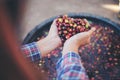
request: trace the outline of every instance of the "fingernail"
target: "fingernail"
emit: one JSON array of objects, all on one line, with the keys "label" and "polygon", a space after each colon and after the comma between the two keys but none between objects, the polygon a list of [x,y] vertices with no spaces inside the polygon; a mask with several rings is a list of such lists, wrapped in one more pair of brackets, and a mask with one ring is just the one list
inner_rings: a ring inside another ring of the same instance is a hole
[{"label": "fingernail", "polygon": [[94,27],[90,30],[95,31],[97,29]]}]

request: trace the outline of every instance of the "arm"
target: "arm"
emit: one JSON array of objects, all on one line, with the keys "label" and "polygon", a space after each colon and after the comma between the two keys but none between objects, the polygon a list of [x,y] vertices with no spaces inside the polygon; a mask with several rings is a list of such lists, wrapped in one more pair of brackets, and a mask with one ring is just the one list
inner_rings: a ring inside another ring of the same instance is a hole
[{"label": "arm", "polygon": [[90,37],[95,30],[95,28],[92,28],[92,29],[86,32],[83,32],[75,35],[66,41],[64,44],[62,55],[62,58],[58,61],[57,65],[56,69],[57,67],[57,74],[58,72],[57,77],[57,79],[60,80],[88,80],[88,76],[87,76],[84,68],[81,62],[81,59],[78,53],[78,48],[81,46],[86,44],[90,42]]},{"label": "arm", "polygon": [[58,62],[57,64],[57,68],[56,66],[57,70],[58,76],[57,75],[58,80],[88,80],[88,76],[87,76],[84,68],[81,62],[81,59],[79,55],[73,52],[69,52],[63,56],[62,57]]},{"label": "arm", "polygon": [[30,43],[22,46],[22,48],[21,48],[24,56],[28,59],[33,62],[36,61],[40,60],[41,56],[41,54],[37,46],[36,42],[32,42],[34,43]]},{"label": "arm", "polygon": [[42,58],[46,56],[47,56],[47,54],[51,52],[53,50],[61,45],[62,43],[58,35],[57,28],[55,22],[56,22],[55,19],[51,26],[49,33],[50,34],[46,35],[48,36],[43,39],[37,42],[35,42],[28,44],[22,46],[22,49],[23,53],[25,56],[26,57],[31,61],[34,62],[32,61],[37,61],[41,59],[39,58]]}]

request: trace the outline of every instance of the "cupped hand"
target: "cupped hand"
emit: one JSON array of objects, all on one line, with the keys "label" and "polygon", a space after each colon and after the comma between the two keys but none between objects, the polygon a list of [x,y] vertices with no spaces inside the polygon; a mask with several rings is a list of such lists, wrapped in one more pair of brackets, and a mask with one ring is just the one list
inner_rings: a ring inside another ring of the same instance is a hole
[{"label": "cupped hand", "polygon": [[43,39],[37,42],[38,46],[40,50],[41,54],[42,57],[46,56],[46,55],[56,48],[62,45],[61,39],[60,38],[58,34],[58,31],[56,25],[56,20],[54,20],[51,26],[48,34],[47,37],[46,37]]},{"label": "cupped hand", "polygon": [[64,44],[63,51],[63,55],[71,51],[77,53],[78,53],[78,48],[83,45],[87,44],[91,41],[90,40],[92,34],[95,30],[95,28],[91,28],[91,30],[85,32],[79,33],[73,36],[67,40],[66,41]]}]

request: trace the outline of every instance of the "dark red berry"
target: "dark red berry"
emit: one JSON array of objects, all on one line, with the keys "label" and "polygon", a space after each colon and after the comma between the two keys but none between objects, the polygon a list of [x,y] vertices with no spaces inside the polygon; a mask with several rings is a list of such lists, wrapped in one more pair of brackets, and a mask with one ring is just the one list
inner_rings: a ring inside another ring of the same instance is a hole
[{"label": "dark red berry", "polygon": [[60,16],[56,21],[56,25],[58,29],[58,33],[63,43],[64,43],[66,39],[68,39],[72,36],[78,33],[90,30],[91,27],[87,20],[85,19],[76,18],[76,19],[71,18],[66,15],[62,16]]}]

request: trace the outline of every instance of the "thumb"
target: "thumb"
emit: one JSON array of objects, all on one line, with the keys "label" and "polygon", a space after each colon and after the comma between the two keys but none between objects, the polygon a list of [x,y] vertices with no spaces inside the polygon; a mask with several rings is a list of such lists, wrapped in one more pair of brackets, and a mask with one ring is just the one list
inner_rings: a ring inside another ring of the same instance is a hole
[{"label": "thumb", "polygon": [[92,28],[90,28],[92,29],[87,32],[89,33],[87,34],[92,35],[92,33],[97,29],[94,27]]},{"label": "thumb", "polygon": [[53,33],[57,33],[56,20],[56,18],[51,25],[49,32],[49,34]]},{"label": "thumb", "polygon": [[56,20],[58,19],[55,19],[52,24],[52,25],[56,25]]}]

